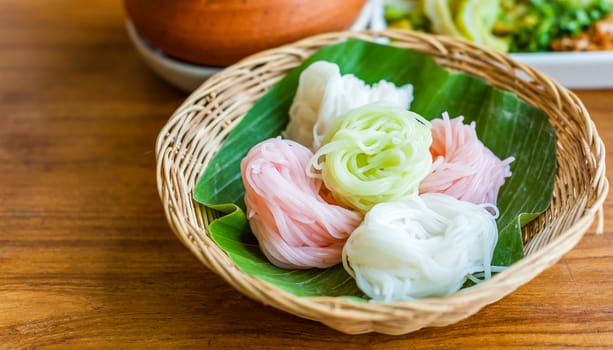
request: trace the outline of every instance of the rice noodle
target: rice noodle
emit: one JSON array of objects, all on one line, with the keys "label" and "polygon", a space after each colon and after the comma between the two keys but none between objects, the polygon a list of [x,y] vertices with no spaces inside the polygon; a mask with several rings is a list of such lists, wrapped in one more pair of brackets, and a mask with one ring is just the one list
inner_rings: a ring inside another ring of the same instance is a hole
[{"label": "rice noodle", "polygon": [[382,101],[395,105],[404,109],[408,109],[413,98],[412,85],[408,84],[397,88],[393,83],[382,80],[370,86],[363,81],[351,74],[341,75],[338,65],[324,61],[317,61],[306,68],[301,74],[295,98],[289,112],[290,120],[283,137],[294,140],[314,150],[318,149],[326,132],[340,116],[350,110],[373,102]]},{"label": "rice noodle", "polygon": [[302,269],[317,267],[324,268],[337,264],[341,261],[341,251],[344,243],[348,236],[361,220],[361,216],[357,213],[325,201],[320,194],[322,184],[321,180],[307,177],[305,169],[313,154],[309,149],[293,141],[276,138],[266,140],[253,147],[241,163],[241,172],[245,190],[245,200],[250,227],[258,240],[262,251],[273,264],[279,267]]},{"label": "rice noodle", "polygon": [[374,103],[350,111],[341,117],[326,135],[323,146],[316,152],[310,163],[309,175],[322,179],[334,198],[343,205],[365,212],[377,203],[401,199],[418,193],[419,182],[430,172],[431,160],[429,149],[431,142],[430,123],[417,114],[397,107],[382,103]]},{"label": "rice noodle", "polygon": [[423,181],[420,185],[420,193],[430,193],[434,192],[447,194],[459,199],[477,203],[487,203],[496,204],[499,190],[504,183],[506,177],[511,176],[510,163],[514,160],[513,156],[502,161],[477,138],[474,121],[468,125],[464,124],[462,116],[450,120],[448,115],[445,111],[442,119],[432,119],[432,143],[430,150],[433,160],[432,171]]},{"label": "rice noodle", "polygon": [[479,205],[472,203],[458,200],[448,195],[433,193],[414,197],[402,202],[389,202],[376,205],[367,213],[363,222],[350,236],[343,251],[343,264],[348,273],[354,277],[359,288],[374,300],[387,301],[409,300],[418,298],[447,296],[459,290],[471,274],[482,271],[485,279],[491,278],[491,261],[498,236],[497,228],[495,220],[498,212],[495,206],[488,204]]}]

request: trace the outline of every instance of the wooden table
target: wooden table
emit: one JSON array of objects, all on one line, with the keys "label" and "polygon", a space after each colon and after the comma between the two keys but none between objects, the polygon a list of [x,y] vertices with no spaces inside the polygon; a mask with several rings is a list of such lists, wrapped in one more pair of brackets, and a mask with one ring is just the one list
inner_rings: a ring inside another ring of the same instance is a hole
[{"label": "wooden table", "polygon": [[[272,348],[387,349],[470,347],[474,348],[613,347],[613,235],[612,198],[605,203],[605,234],[597,236],[591,229],[579,245],[554,266],[517,291],[466,320],[444,328],[432,328],[401,336],[370,334],[352,336],[341,334],[315,322],[304,320],[247,299],[201,265],[175,237],[166,222],[156,190],[153,151],[156,134],[187,95],[163,83],[143,65],[129,41],[124,26],[123,10],[119,1],[35,0],[3,0],[0,4],[0,348],[241,348],[268,349]],[[579,92],[607,145],[613,145],[613,90]]]}]

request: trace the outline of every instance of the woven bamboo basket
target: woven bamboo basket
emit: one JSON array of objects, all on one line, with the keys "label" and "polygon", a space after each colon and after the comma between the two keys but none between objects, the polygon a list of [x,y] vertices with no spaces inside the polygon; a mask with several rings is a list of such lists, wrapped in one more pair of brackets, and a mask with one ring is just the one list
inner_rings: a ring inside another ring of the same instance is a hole
[{"label": "woven bamboo basket", "polygon": [[[390,30],[381,33],[363,32],[345,32],[320,35],[251,56],[213,76],[196,90],[173,115],[160,133],[156,145],[158,190],[170,225],[178,237],[206,267],[218,274],[239,291],[253,299],[303,318],[319,321],[335,329],[352,334],[372,332],[391,334],[404,334],[429,326],[445,326],[463,319],[510,293],[552,265],[577,244],[597,216],[602,226],[602,205],[608,190],[605,174],[605,148],[587,111],[577,96],[528,66],[513,61],[506,55],[459,40],[405,31]],[[492,279],[471,289],[463,290],[448,297],[389,303],[357,303],[337,297],[298,297],[240,271],[230,259],[209,237],[208,225],[218,214],[192,200],[193,192],[198,179],[229,133],[251,107],[272,85],[321,47],[349,38],[372,40],[383,37],[391,39],[391,45],[411,49],[428,54],[444,67],[481,77],[492,86],[515,93],[522,99],[545,112],[557,134],[557,171],[552,201],[548,210],[523,229],[526,257]]]}]

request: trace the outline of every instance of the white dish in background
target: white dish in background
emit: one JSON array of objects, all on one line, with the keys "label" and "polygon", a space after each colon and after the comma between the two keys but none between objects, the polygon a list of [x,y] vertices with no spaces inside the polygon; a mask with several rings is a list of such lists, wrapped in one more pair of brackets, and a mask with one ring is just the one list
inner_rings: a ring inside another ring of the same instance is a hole
[{"label": "white dish in background", "polygon": [[510,54],[511,58],[519,62],[527,64],[552,78],[565,87],[573,89],[604,89],[613,88],[613,51],[602,51],[598,52],[558,52],[536,53],[522,53]]},{"label": "white dish in background", "polygon": [[169,57],[165,55],[158,49],[151,46],[143,39],[137,33],[132,23],[128,21],[126,24],[127,31],[130,38],[137,51],[148,66],[158,75],[172,85],[186,92],[191,92],[203,83],[208,78],[222,69],[219,67],[209,67],[201,65],[193,64]]},{"label": "white dish in background", "polygon": [[[148,66],[160,77],[172,85],[182,90],[190,93],[198,87],[207,79],[214,74],[222,70],[224,67],[212,67],[186,62],[166,55],[160,50],[152,46],[138,34],[132,22],[128,19],[126,22],[126,28],[130,39],[139,54]],[[378,14],[382,16],[382,4],[381,0],[368,0],[364,6],[358,17],[350,29],[354,31],[364,30],[368,28],[372,28],[375,21],[373,16]],[[381,11],[377,11],[380,7]]]}]

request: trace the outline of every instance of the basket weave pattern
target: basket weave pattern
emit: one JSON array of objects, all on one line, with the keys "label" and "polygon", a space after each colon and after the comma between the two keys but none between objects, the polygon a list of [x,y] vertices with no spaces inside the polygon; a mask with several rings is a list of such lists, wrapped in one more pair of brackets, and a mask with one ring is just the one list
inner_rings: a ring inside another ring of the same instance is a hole
[{"label": "basket weave pattern", "polygon": [[[304,318],[316,320],[345,333],[379,332],[389,334],[404,334],[429,326],[444,326],[468,317],[483,307],[502,298],[552,265],[577,244],[597,216],[602,220],[602,205],[608,191],[608,185],[605,175],[605,152],[603,143],[582,102],[571,92],[529,67],[513,61],[503,54],[454,39],[404,31],[390,30],[382,33],[360,32],[330,33],[309,38],[290,45],[253,55],[213,76],[195,91],[174,114],[160,133],[156,145],[158,190],[170,225],[177,236],[201,262],[247,296],[266,304]],[[557,171],[552,201],[549,209],[523,229],[526,257],[492,279],[470,290],[463,290],[449,297],[390,303],[357,303],[336,297],[297,297],[240,271],[229,258],[208,236],[208,224],[220,215],[192,200],[196,182],[229,133],[255,102],[276,82],[321,47],[349,37],[370,40],[384,37],[392,39],[391,45],[407,48],[430,55],[443,67],[481,77],[489,84],[514,93],[547,114],[557,136]]]}]

